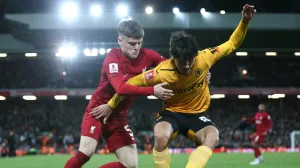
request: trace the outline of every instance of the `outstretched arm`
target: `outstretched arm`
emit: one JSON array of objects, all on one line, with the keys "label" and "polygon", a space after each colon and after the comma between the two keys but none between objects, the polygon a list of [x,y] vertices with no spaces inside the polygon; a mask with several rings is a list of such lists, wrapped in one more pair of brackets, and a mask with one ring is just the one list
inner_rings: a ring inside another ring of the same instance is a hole
[{"label": "outstretched arm", "polygon": [[218,61],[223,58],[223,57],[228,55],[238,48],[242,43],[246,35],[248,27],[248,24],[252,18],[254,14],[254,6],[246,5],[245,5],[242,11],[242,18],[239,24],[235,30],[230,37],[229,40],[222,44],[216,47],[203,50],[204,58],[205,62],[211,67]]}]

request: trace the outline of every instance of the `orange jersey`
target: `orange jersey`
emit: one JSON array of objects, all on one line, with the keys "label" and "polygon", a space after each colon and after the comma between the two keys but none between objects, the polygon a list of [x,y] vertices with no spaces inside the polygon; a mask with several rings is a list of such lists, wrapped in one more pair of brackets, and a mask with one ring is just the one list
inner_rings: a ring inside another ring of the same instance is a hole
[{"label": "orange jersey", "polygon": [[[132,78],[126,82],[136,86],[153,86],[161,83],[166,82],[169,84],[165,87],[174,91],[174,96],[164,102],[164,109],[174,112],[187,113],[199,113],[203,112],[207,110],[210,104],[210,94],[208,84],[206,81],[206,77],[209,70],[215,63],[225,56],[229,55],[233,51],[240,46],[243,41],[247,31],[247,25],[241,22],[240,23],[228,41],[216,47],[212,48],[205,49],[198,52],[198,54],[195,58],[195,62],[189,74],[187,75],[183,75],[178,72],[175,67],[174,59],[172,58],[161,63],[156,67],[153,70],[147,71],[142,74]],[[122,96],[115,95],[108,103],[110,107],[115,108],[116,106],[123,98]]]}]

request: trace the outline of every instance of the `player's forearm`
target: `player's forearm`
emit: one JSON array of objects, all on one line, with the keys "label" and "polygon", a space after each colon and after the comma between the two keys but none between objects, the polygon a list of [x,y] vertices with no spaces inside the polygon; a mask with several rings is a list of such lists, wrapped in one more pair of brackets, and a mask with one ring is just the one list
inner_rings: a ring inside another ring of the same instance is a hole
[{"label": "player's forearm", "polygon": [[154,87],[138,87],[141,86],[145,86],[144,81],[143,83],[143,78],[140,77],[140,74],[139,76],[132,78],[127,82],[125,84],[123,78],[119,78],[115,77],[110,79],[110,82],[115,90],[117,94],[121,95],[122,96],[140,96],[153,95],[154,93]]},{"label": "player's forearm", "polygon": [[121,96],[144,96],[153,95],[154,93],[154,87],[140,87],[125,83],[121,85],[117,91],[116,89],[117,94]]},{"label": "player's forearm", "polygon": [[246,120],[248,121],[246,122],[250,123],[254,123],[255,122],[255,118],[250,118]]},{"label": "player's forearm", "polygon": [[233,50],[234,50],[239,47],[242,43],[246,35],[248,27],[248,24],[241,20],[239,24],[231,36],[229,40],[229,41],[231,44]]},{"label": "player's forearm", "polygon": [[[143,77],[143,74],[142,74],[128,80],[125,84],[121,84],[120,87],[125,87],[118,91],[122,94],[127,95],[150,95],[154,94],[154,87],[143,87],[141,86],[146,86],[146,84]],[[120,94],[115,94],[112,99],[108,102],[108,104],[113,110],[124,98],[124,96],[118,95]],[[142,87],[139,87],[140,86]],[[135,94],[132,94],[133,93]]]},{"label": "player's forearm", "polygon": [[120,102],[126,97],[122,96],[121,96],[117,94],[115,94],[110,100],[107,104],[112,108],[110,109],[115,109]]}]

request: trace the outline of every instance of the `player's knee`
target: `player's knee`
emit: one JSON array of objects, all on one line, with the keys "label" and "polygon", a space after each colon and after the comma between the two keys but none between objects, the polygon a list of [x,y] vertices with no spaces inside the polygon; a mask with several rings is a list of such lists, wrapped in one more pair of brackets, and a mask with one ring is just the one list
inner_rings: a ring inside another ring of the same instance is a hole
[{"label": "player's knee", "polygon": [[128,155],[127,156],[119,158],[120,163],[126,167],[127,168],[137,168],[138,166],[138,162],[137,155],[132,156]]},{"label": "player's knee", "polygon": [[87,137],[81,137],[79,149],[79,151],[85,154],[86,156],[91,157],[94,153],[96,149],[97,145],[97,141],[91,138]]},{"label": "player's knee", "polygon": [[168,135],[159,133],[155,134],[155,149],[159,152],[160,152],[166,149],[168,145],[169,138]]},{"label": "player's knee", "polygon": [[205,141],[204,141],[203,145],[207,146],[212,149],[215,148],[215,147],[219,141],[219,136],[216,134],[209,134],[205,137]]},{"label": "player's knee", "polygon": [[258,143],[254,142],[252,142],[252,146],[255,148],[259,147]]},{"label": "player's knee", "polygon": [[138,168],[138,164],[137,161],[136,161],[130,160],[132,161],[125,161],[127,162],[122,164],[127,168]]},{"label": "player's knee", "polygon": [[83,146],[79,148],[79,151],[85,154],[86,156],[91,157],[92,157],[93,153],[94,155],[95,149],[91,149],[93,148],[89,146]]}]

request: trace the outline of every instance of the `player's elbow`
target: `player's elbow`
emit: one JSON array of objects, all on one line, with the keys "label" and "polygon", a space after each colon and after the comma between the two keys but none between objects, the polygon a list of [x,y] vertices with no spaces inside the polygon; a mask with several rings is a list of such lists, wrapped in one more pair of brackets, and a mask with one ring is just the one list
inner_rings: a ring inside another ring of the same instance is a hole
[{"label": "player's elbow", "polygon": [[243,40],[238,39],[230,38],[229,42],[228,40],[230,47],[231,45],[231,51],[233,51],[240,47],[241,43],[242,45]]},{"label": "player's elbow", "polygon": [[239,49],[239,47],[241,44],[242,43],[236,40],[230,40],[231,51],[233,51],[237,49],[238,47]]}]

